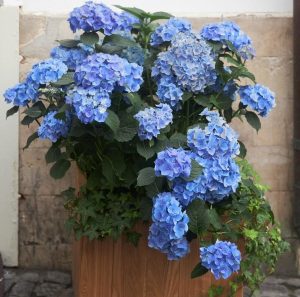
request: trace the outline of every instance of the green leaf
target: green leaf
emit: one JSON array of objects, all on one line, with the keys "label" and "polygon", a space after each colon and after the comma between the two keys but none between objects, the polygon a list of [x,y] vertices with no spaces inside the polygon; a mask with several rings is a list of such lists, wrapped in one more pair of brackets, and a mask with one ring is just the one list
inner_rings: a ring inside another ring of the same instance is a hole
[{"label": "green leaf", "polygon": [[191,202],[187,208],[187,214],[190,220],[189,223],[189,230],[194,233],[198,235],[206,231],[209,225],[209,219],[207,211],[205,204],[205,202],[199,199],[195,199],[192,203]]},{"label": "green leaf", "polygon": [[153,196],[151,198],[143,196],[141,201],[140,208],[141,216],[142,220],[150,220],[151,218],[153,203],[152,199],[151,199]]},{"label": "green leaf", "polygon": [[84,44],[91,46],[97,43],[98,43],[99,39],[99,35],[95,32],[86,32],[81,35],[80,36],[80,41]]},{"label": "green leaf", "polygon": [[175,132],[170,138],[169,142],[169,146],[172,147],[177,148],[186,146],[187,138],[187,136],[181,133],[179,133]]},{"label": "green leaf", "polygon": [[57,43],[58,41],[60,45],[68,48],[72,48],[77,47],[80,42],[79,40],[67,39],[63,39],[65,40],[57,40]]},{"label": "green leaf", "polygon": [[190,181],[194,180],[200,176],[202,174],[203,168],[196,160],[192,159],[191,166],[192,164],[191,168],[191,172],[189,177],[184,180]]},{"label": "green leaf", "polygon": [[126,97],[130,102],[132,106],[130,109],[130,111],[132,114],[136,114],[138,112],[144,107],[144,103],[141,99],[139,95],[140,94],[134,93],[130,93],[125,95],[127,96]]},{"label": "green leaf", "polygon": [[164,19],[168,19],[174,16],[170,14],[165,12],[162,12],[158,11],[160,12],[155,12],[149,15],[149,17],[152,22],[157,20]]},{"label": "green leaf", "polygon": [[222,226],[222,223],[218,214],[216,210],[212,208],[213,209],[209,209],[207,212],[209,219],[210,224],[214,227],[215,230],[220,230]]},{"label": "green leaf", "polygon": [[137,132],[137,131],[136,127],[127,127],[123,126],[125,127],[120,127],[117,131],[114,137],[118,142],[127,142],[133,139]]},{"label": "green leaf", "polygon": [[211,105],[210,98],[206,96],[202,95],[197,95],[194,99],[194,100],[197,104],[202,106],[205,107],[210,107]]},{"label": "green leaf", "polygon": [[145,158],[147,160],[151,158],[155,155],[155,151],[154,147],[150,147],[148,143],[142,142],[138,142],[137,145],[137,150],[138,154]]},{"label": "green leaf", "polygon": [[114,112],[112,110],[108,110],[108,117],[106,119],[105,123],[109,126],[111,130],[115,133],[118,131],[120,125],[120,121],[118,115]]},{"label": "green leaf", "polygon": [[107,44],[108,43],[114,45],[125,47],[125,48],[131,46],[137,46],[137,43],[132,40],[127,38],[120,35],[114,34],[110,35],[105,36],[104,41],[103,39],[103,44]]},{"label": "green leaf", "polygon": [[139,171],[137,179],[137,186],[144,186],[152,184],[155,180],[155,173],[154,168],[150,167],[148,167]]},{"label": "green leaf", "polygon": [[259,118],[256,113],[248,111],[247,111],[245,115],[247,122],[258,132],[261,128],[261,123]]},{"label": "green leaf", "polygon": [[224,110],[231,108],[232,104],[233,104],[233,100],[229,97],[223,96],[220,98],[218,98],[212,97],[212,101],[211,102],[219,109],[226,109]]},{"label": "green leaf", "polygon": [[137,247],[140,239],[142,236],[143,235],[134,231],[128,231],[127,233],[126,231],[127,240],[135,246]]},{"label": "green leaf", "polygon": [[38,133],[39,132],[36,132],[34,133],[28,137],[27,142],[24,148],[23,149],[23,150],[27,149],[30,145],[35,139],[39,138]]},{"label": "green leaf", "polygon": [[116,7],[133,15],[140,19],[142,19],[148,16],[150,15],[143,10],[135,7],[126,7],[118,5],[115,5]]},{"label": "green leaf", "polygon": [[111,160],[109,158],[105,158],[102,162],[101,164],[102,166],[102,172],[106,179],[112,187],[114,184],[114,179],[115,181],[114,174],[113,165]]},{"label": "green leaf", "polygon": [[18,112],[19,110],[19,106],[13,106],[13,107],[8,110],[7,110],[6,114],[6,118],[7,118],[12,115]]},{"label": "green leaf", "polygon": [[244,159],[245,158],[247,154],[247,150],[243,142],[239,141],[238,142],[240,146],[240,152],[239,157]]},{"label": "green leaf", "polygon": [[62,76],[59,80],[53,83],[51,83],[55,86],[66,86],[71,84],[74,83],[74,73],[72,72],[68,72]]},{"label": "green leaf", "polygon": [[42,112],[38,106],[34,106],[29,108],[25,111],[25,115],[26,113],[29,117],[34,118],[39,118],[42,114]]},{"label": "green leaf", "polygon": [[61,152],[60,148],[54,145],[52,145],[47,152],[45,156],[46,161],[47,163],[51,163],[55,162],[61,158]]},{"label": "green leaf", "polygon": [[236,66],[239,67],[241,66],[241,63],[235,59],[231,56],[227,54],[228,55],[224,55],[224,58],[227,62]]},{"label": "green leaf", "polygon": [[208,272],[208,269],[201,265],[203,264],[199,263],[194,267],[194,268],[192,272],[191,273],[191,277],[192,279],[195,278],[199,277],[203,275]]},{"label": "green leaf", "polygon": [[70,167],[71,166],[71,162],[68,160],[64,159],[60,159],[51,167],[50,171],[50,175],[55,179],[59,179],[62,178]]},{"label": "green leaf", "polygon": [[35,119],[31,117],[27,116],[26,116],[22,119],[21,124],[24,125],[30,125],[33,121],[34,123]]}]

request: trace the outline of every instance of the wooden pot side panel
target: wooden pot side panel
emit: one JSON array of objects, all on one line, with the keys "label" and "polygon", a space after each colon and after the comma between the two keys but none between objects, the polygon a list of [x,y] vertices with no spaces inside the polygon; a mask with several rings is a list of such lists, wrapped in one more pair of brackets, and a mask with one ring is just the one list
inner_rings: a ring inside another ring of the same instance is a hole
[{"label": "wooden pot side panel", "polygon": [[[147,247],[147,236],[143,236],[137,248],[127,242],[125,238],[115,241],[108,239],[100,241],[90,241],[85,238],[74,243],[73,278],[74,286],[76,297],[204,297],[208,296],[208,290],[211,284],[225,286],[225,291],[222,297],[227,297],[228,282],[222,281],[216,281],[210,273],[205,274],[202,278],[190,279],[190,273],[199,260],[198,249],[196,245],[192,246],[190,255],[179,261],[168,261],[165,256],[159,252]],[[139,226],[139,232],[146,235],[149,229],[145,226]],[[235,297],[243,297],[242,287]]]}]

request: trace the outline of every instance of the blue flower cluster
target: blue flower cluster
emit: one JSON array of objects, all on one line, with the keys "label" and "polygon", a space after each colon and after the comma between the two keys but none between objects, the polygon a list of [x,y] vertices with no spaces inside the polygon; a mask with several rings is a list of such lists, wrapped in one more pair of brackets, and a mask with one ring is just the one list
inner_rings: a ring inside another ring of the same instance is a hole
[{"label": "blue flower cluster", "polygon": [[102,89],[110,93],[114,90],[115,87],[121,87],[127,92],[134,92],[138,91],[143,81],[142,76],[143,68],[135,63],[129,63],[127,60],[115,55],[100,53],[88,56],[76,69],[74,76],[76,84],[85,88],[91,88]]},{"label": "blue flower cluster", "polygon": [[181,90],[196,93],[203,92],[206,87],[214,84],[217,78],[215,68],[214,56],[210,47],[203,38],[198,38],[194,33],[188,32],[183,33],[179,33],[172,39],[170,48],[165,52],[160,52],[152,70],[152,75],[157,81],[166,76],[171,76]]},{"label": "blue flower cluster", "polygon": [[105,122],[108,115],[107,109],[110,107],[111,103],[109,93],[104,90],[100,89],[95,89],[91,88],[89,89],[85,89],[81,87],[76,87],[68,92],[66,99],[66,103],[72,105],[79,120],[85,124],[90,123],[94,121],[100,122]]},{"label": "blue flower cluster", "polygon": [[245,105],[258,112],[258,114],[264,117],[266,117],[269,113],[275,106],[276,105],[274,93],[269,90],[268,88],[263,86],[259,84],[257,84],[253,86],[250,85],[246,86],[240,88],[239,93],[241,100],[241,102]]},{"label": "blue flower cluster", "polygon": [[214,41],[221,42],[225,44],[227,40],[232,43],[242,58],[246,59],[252,59],[255,55],[255,51],[251,40],[249,36],[242,31],[238,25],[230,21],[224,21],[224,22],[209,24],[203,27],[200,33],[203,38],[210,41]]},{"label": "blue flower cluster", "polygon": [[50,111],[44,118],[38,130],[38,134],[41,139],[48,139],[52,141],[52,142],[56,142],[60,137],[66,137],[69,131],[71,123],[71,117],[69,113],[66,113],[66,119],[64,120],[59,119],[55,118],[57,111]]},{"label": "blue flower cluster", "polygon": [[188,254],[189,250],[189,245],[185,237],[185,234],[188,230],[188,225],[189,219],[185,212],[183,212],[179,203],[171,193],[165,192],[157,195],[154,199],[154,204],[152,212],[152,220],[153,222],[150,228],[149,241],[148,243],[149,247],[159,250],[162,252],[167,254],[169,260],[176,260],[181,258]]},{"label": "blue flower cluster", "polygon": [[134,46],[128,47],[122,50],[121,54],[120,52],[120,57],[127,59],[130,63],[135,63],[141,66],[144,65],[145,59],[145,51],[142,47],[137,45],[138,46]]},{"label": "blue flower cluster", "polygon": [[152,33],[150,41],[151,46],[158,46],[164,43],[165,42],[170,42],[173,38],[174,36],[180,32],[186,32],[191,31],[191,24],[185,20],[180,19],[176,18],[171,18],[164,24],[163,24],[156,28],[156,30]]},{"label": "blue flower cluster", "polygon": [[82,45],[75,48],[68,48],[63,46],[59,46],[52,49],[50,54],[52,58],[57,59],[61,61],[71,70],[75,70],[76,66],[80,64],[89,55],[93,53],[94,49],[91,47],[86,46]]},{"label": "blue flower cluster", "polygon": [[115,12],[107,6],[103,4],[95,3],[91,1],[87,1],[83,6],[75,8],[71,13],[68,19],[70,26],[71,30],[74,32],[81,29],[86,32],[102,30],[105,35],[110,35],[118,31],[130,31],[133,24],[138,22],[138,19],[126,13],[119,14]]},{"label": "blue flower cluster", "polygon": [[37,85],[42,84],[46,84],[55,82],[59,80],[63,75],[67,73],[68,69],[68,67],[61,61],[57,59],[50,58],[34,65],[31,71],[28,76],[28,80],[33,82],[33,83]]},{"label": "blue flower cluster", "polygon": [[209,246],[200,248],[200,254],[201,264],[212,272],[216,279],[221,279],[219,278],[227,279],[232,273],[237,272],[240,268],[241,256],[240,252],[235,244],[227,241],[218,241],[213,245]]},{"label": "blue flower cluster", "polygon": [[161,102],[164,103],[169,104],[172,108],[176,110],[180,109],[180,101],[182,100],[183,92],[180,88],[176,86],[175,80],[174,77],[170,76],[164,76],[158,81],[157,86],[157,93],[156,93]]},{"label": "blue flower cluster", "polygon": [[16,106],[26,106],[30,101],[34,102],[37,100],[38,96],[38,89],[36,85],[31,83],[28,79],[27,81],[26,81],[6,90],[4,94],[5,101],[8,103],[11,103]]},{"label": "blue flower cluster", "polygon": [[191,170],[191,159],[190,154],[181,148],[176,149],[172,148],[167,148],[166,150],[162,151],[157,154],[157,158],[155,161],[155,172],[156,176],[166,176],[169,180],[173,180],[179,177],[185,178],[190,176]]},{"label": "blue flower cluster", "polygon": [[165,104],[160,104],[154,107],[147,108],[138,112],[134,117],[139,123],[139,128],[138,133],[140,140],[150,140],[154,137],[157,137],[160,132],[160,130],[168,126],[172,122],[173,118],[172,110],[169,105]]}]

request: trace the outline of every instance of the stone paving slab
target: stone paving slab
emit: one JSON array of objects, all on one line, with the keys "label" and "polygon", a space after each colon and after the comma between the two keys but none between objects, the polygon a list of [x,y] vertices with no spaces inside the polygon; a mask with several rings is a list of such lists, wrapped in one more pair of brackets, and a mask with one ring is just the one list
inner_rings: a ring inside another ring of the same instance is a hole
[{"label": "stone paving slab", "polygon": [[[4,273],[5,285],[5,293],[4,297],[74,297],[72,286],[71,276],[69,272],[55,271],[41,270],[5,269]],[[300,278],[292,277],[289,278],[277,276],[271,276],[262,284],[260,292],[253,295],[252,297],[300,297]],[[250,297],[250,293],[246,287],[244,297]]]}]

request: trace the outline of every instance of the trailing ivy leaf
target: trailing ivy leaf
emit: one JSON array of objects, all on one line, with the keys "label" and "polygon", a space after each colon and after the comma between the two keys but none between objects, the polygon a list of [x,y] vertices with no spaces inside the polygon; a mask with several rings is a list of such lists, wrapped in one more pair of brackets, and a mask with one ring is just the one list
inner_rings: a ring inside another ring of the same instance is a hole
[{"label": "trailing ivy leaf", "polygon": [[191,172],[189,177],[184,180],[191,181],[196,179],[202,174],[203,168],[196,160],[192,159],[191,166],[192,164],[191,168]]},{"label": "trailing ivy leaf", "polygon": [[55,162],[53,166],[52,166],[50,170],[50,174],[54,179],[58,179],[62,178],[70,167],[71,166],[71,162],[69,160],[63,159],[59,159],[59,160]]},{"label": "trailing ivy leaf", "polygon": [[80,41],[84,44],[91,46],[97,43],[98,43],[99,39],[99,35],[95,32],[86,32],[80,35]]},{"label": "trailing ivy leaf", "polygon": [[160,12],[155,12],[151,14],[149,14],[149,17],[152,22],[157,20],[164,19],[168,19],[174,16],[170,14],[165,12],[162,12],[158,11]]},{"label": "trailing ivy leaf", "polygon": [[126,7],[118,5],[115,5],[116,7],[133,15],[140,19],[144,19],[146,17],[150,15],[143,10],[135,7]]},{"label": "trailing ivy leaf", "polygon": [[194,100],[197,104],[202,106],[205,107],[210,107],[211,105],[210,98],[206,96],[202,95],[197,95],[194,99]]},{"label": "trailing ivy leaf", "polygon": [[24,148],[23,149],[23,150],[27,149],[30,145],[35,139],[39,138],[38,133],[39,132],[34,132],[33,134],[28,137],[27,142]]},{"label": "trailing ivy leaf", "polygon": [[61,158],[61,152],[60,148],[54,145],[52,145],[47,152],[45,156],[46,161],[47,163],[51,163],[55,162]]},{"label": "trailing ivy leaf", "polygon": [[26,116],[22,119],[21,124],[24,125],[30,125],[33,121],[34,123],[35,119],[31,117],[27,116]]},{"label": "trailing ivy leaf", "polygon": [[74,83],[74,73],[72,72],[68,72],[62,76],[59,80],[52,84],[55,86],[64,86],[69,85],[73,83]]},{"label": "trailing ivy leaf", "polygon": [[105,122],[111,129],[115,134],[119,128],[120,124],[120,122],[119,118],[117,114],[111,110],[108,110],[108,117],[107,117]]},{"label": "trailing ivy leaf", "polygon": [[259,118],[256,113],[249,111],[247,111],[245,115],[247,122],[258,132],[261,128],[261,123]]},{"label": "trailing ivy leaf", "polygon": [[195,278],[199,277],[203,275],[208,272],[208,269],[201,265],[203,264],[199,263],[194,267],[194,268],[192,272],[191,273],[191,277],[192,279]]},{"label": "trailing ivy leaf", "polygon": [[26,114],[30,117],[35,118],[39,118],[42,114],[42,112],[38,106],[34,106],[29,108],[25,111],[25,115]]},{"label": "trailing ivy leaf", "polygon": [[247,150],[243,142],[239,141],[238,142],[240,146],[240,152],[239,157],[244,159],[245,158],[247,154]]},{"label": "trailing ivy leaf", "polygon": [[57,43],[58,41],[60,45],[68,48],[72,48],[77,47],[80,42],[79,40],[67,39],[63,39],[65,40],[57,40]]},{"label": "trailing ivy leaf", "polygon": [[187,136],[181,133],[177,133],[176,131],[170,138],[169,142],[169,146],[176,148],[182,147],[186,146],[187,138]]},{"label": "trailing ivy leaf", "polygon": [[213,209],[209,209],[207,212],[209,219],[210,224],[214,227],[215,230],[220,230],[222,226],[222,224],[219,216],[216,210],[212,208]]},{"label": "trailing ivy leaf", "polygon": [[132,40],[125,37],[120,36],[122,35],[113,34],[111,35],[107,35],[103,40],[103,45],[105,45],[107,43],[114,45],[122,46],[124,47],[135,46],[138,44]]},{"label": "trailing ivy leaf", "polygon": [[144,186],[152,184],[155,180],[155,173],[154,168],[150,167],[148,167],[139,171],[137,179],[137,186]]},{"label": "trailing ivy leaf", "polygon": [[7,117],[11,116],[19,111],[19,106],[13,106],[13,107],[8,110],[7,110],[6,114],[6,118],[9,118]]},{"label": "trailing ivy leaf", "polygon": [[126,234],[127,240],[135,246],[137,247],[140,239],[142,235],[142,234],[139,233],[134,231],[127,231]]},{"label": "trailing ivy leaf", "polygon": [[154,147],[150,147],[147,143],[143,142],[138,142],[137,145],[137,150],[138,154],[145,158],[147,160],[151,158],[155,155],[155,151]]},{"label": "trailing ivy leaf", "polygon": [[207,211],[205,204],[205,202],[199,199],[197,199],[191,202],[187,208],[187,214],[190,220],[189,221],[189,230],[194,233],[198,235],[206,231],[209,225],[209,219]]}]

